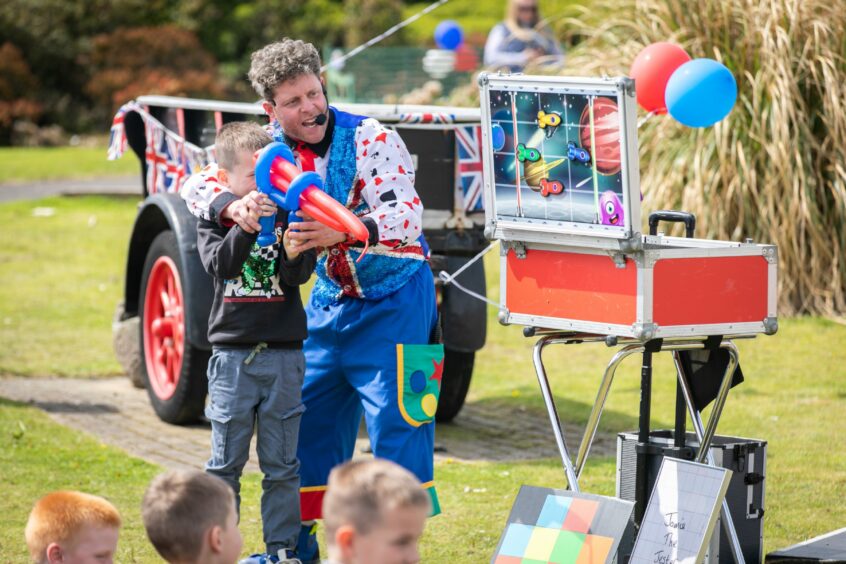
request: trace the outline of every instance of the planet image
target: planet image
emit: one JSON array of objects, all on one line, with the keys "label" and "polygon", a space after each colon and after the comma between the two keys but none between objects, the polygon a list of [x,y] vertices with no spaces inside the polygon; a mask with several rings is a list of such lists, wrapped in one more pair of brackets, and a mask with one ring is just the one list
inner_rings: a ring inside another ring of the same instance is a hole
[{"label": "planet image", "polygon": [[595,159],[597,172],[606,175],[612,175],[618,173],[621,168],[618,108],[615,102],[608,98],[598,97],[594,99],[594,137],[596,144],[596,149],[592,148],[590,129],[590,106],[586,105],[580,117],[580,143]]},{"label": "planet image", "polygon": [[506,139],[505,133],[502,127],[498,124],[493,124],[491,131],[491,138],[492,146],[494,151],[500,151],[504,147]]},{"label": "planet image", "polygon": [[567,160],[563,158],[559,159],[547,164],[542,155],[539,160],[534,162],[526,161],[523,164],[523,168],[524,176],[520,179],[524,182],[533,190],[537,192],[541,190],[541,181],[549,178],[549,172]]}]

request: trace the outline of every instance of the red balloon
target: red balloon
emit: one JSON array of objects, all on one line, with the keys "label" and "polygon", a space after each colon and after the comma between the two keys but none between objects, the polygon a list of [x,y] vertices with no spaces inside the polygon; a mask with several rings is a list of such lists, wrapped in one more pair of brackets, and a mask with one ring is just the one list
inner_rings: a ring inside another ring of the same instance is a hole
[{"label": "red balloon", "polygon": [[690,56],[678,45],[666,42],[658,42],[645,47],[637,56],[633,62],[629,74],[635,81],[637,102],[644,110],[658,114],[667,113],[665,98],[666,85],[674,71],[683,64],[691,60]]}]

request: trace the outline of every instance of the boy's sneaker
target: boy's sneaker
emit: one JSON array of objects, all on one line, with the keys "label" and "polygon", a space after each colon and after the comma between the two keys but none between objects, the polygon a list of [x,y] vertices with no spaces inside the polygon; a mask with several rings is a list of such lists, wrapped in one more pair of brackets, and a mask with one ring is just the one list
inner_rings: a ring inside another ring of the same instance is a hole
[{"label": "boy's sneaker", "polygon": [[280,549],[277,555],[273,555],[266,553],[254,554],[246,558],[239,561],[239,564],[302,564],[301,560],[296,557],[294,551],[284,549]]},{"label": "boy's sneaker", "polygon": [[303,564],[320,564],[320,560],[319,547],[317,537],[317,523],[309,525],[302,525],[298,541],[297,552],[297,556]]}]

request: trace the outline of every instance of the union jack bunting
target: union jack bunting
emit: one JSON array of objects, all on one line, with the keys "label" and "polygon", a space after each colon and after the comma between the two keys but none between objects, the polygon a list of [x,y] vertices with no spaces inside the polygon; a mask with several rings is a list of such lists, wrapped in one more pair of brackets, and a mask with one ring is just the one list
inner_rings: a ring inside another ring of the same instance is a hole
[{"label": "union jack bunting", "polygon": [[441,123],[446,124],[454,122],[455,118],[454,114],[438,113],[430,113],[416,112],[414,113],[406,113],[400,114],[399,122],[403,123],[420,124]]},{"label": "union jack bunting", "polygon": [[115,160],[121,156],[125,152],[127,143],[124,127],[124,119],[126,114],[130,111],[136,111],[141,108],[134,101],[123,105],[117,112],[113,119],[112,125],[110,129],[110,137],[107,156],[108,160]]},{"label": "union jack bunting", "polygon": [[186,141],[177,134],[169,130],[160,122],[143,109],[140,105],[133,101],[122,106],[113,119],[108,154],[109,161],[121,157],[126,150],[127,143],[124,125],[125,116],[130,112],[136,112],[142,117],[145,128],[146,143],[145,158],[147,169],[146,184],[148,193],[165,192],[178,192],[184,180],[214,160],[213,146],[209,148],[202,148]]},{"label": "union jack bunting", "polygon": [[477,125],[455,127],[456,147],[456,185],[462,189],[464,200],[464,209],[468,212],[483,211],[482,191],[483,181],[482,177],[481,126]]}]

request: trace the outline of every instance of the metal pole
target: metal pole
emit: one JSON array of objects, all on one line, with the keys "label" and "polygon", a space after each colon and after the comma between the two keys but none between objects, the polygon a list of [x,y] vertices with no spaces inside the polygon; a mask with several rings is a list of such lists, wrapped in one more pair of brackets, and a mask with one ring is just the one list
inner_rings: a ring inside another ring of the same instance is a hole
[{"label": "metal pole", "polygon": [[618,366],[624,359],[630,355],[644,350],[643,346],[633,344],[623,348],[613,356],[606,369],[591,412],[589,416],[577,456],[575,466],[576,476],[580,477],[598,428],[599,421]]},{"label": "metal pole", "polygon": [[645,449],[649,444],[649,439],[651,408],[652,353],[651,349],[644,347],[641,371],[641,386],[638,435],[636,458],[635,505],[635,524],[639,527],[645,514],[649,491],[647,475],[648,454]]},{"label": "metal pole", "polygon": [[732,342],[728,341],[721,344],[721,347],[729,351],[730,359],[717,396],[714,401],[708,423],[700,440],[700,451],[696,460],[701,463],[705,461],[706,457],[710,450],[710,445],[727,398],[735,370],[738,364],[738,352],[736,347]]},{"label": "metal pole", "polygon": [[570,491],[580,492],[577,475],[574,470],[564,437],[557,411],[542,360],[542,352],[547,343],[556,339],[551,336],[545,336],[537,341],[533,349],[533,360],[538,380],[556,441],[561,457]]},{"label": "metal pole", "polygon": [[[716,466],[713,456],[710,451],[710,439],[708,443],[709,448],[703,450],[704,438],[703,424],[699,412],[694,405],[690,385],[678,358],[674,354],[674,363],[677,371],[679,387],[684,396],[684,400],[687,406],[695,433],[700,443],[700,458],[704,452],[708,465]],[[724,529],[727,535],[730,548],[736,564],[745,564],[745,559],[741,550],[739,541],[727,501],[723,498],[721,510],[721,515]],[[724,342],[721,346],[729,349],[733,362],[729,362],[729,369],[723,379],[725,384],[726,380],[731,381],[737,362],[737,351],[732,342]],[[712,412],[711,420],[719,416],[718,412]]]}]

